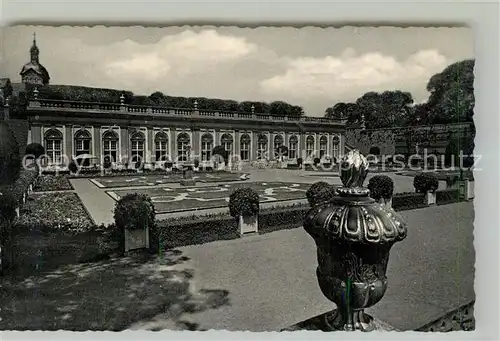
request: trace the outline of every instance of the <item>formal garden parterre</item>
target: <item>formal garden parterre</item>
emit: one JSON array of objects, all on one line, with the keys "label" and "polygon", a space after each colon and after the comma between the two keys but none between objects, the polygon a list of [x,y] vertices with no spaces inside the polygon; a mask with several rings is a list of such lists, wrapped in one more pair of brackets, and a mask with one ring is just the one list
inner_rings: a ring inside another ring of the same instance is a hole
[{"label": "formal garden parterre", "polygon": [[256,191],[260,198],[260,203],[280,202],[294,200],[306,199],[305,193],[310,184],[298,183],[276,182],[251,182],[247,183],[239,183],[221,184],[213,186],[178,188],[163,187],[108,191],[107,193],[117,201],[124,196],[131,193],[147,194],[152,200],[156,208],[156,213],[164,213],[205,209],[212,208],[227,207],[231,193],[240,188],[249,188]]}]

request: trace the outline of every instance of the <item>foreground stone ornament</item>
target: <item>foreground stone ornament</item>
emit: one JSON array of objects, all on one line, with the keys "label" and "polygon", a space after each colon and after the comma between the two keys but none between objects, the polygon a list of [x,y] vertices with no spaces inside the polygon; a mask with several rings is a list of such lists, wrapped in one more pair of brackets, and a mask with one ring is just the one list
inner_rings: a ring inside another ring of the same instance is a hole
[{"label": "foreground stone ornament", "polygon": [[325,315],[325,322],[330,330],[353,330],[370,331],[376,329],[373,318],[364,312],[364,309],[374,305],[383,297],[387,288],[386,272],[390,250],[394,243],[405,239],[407,234],[406,224],[395,211],[369,197],[369,190],[363,187],[363,183],[368,173],[368,160],[357,150],[352,150],[342,159],[340,175],[343,185],[338,191],[338,195],[331,198],[329,202],[319,203],[308,212],[304,221],[304,228],[316,241],[318,262],[317,275],[320,288],[326,297],[337,305],[337,309]]}]

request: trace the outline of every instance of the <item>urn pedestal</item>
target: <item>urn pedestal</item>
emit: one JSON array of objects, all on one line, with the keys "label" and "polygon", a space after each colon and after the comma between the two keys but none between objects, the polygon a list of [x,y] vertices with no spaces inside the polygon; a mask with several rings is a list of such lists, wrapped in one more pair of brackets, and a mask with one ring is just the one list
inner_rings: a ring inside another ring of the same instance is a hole
[{"label": "urn pedestal", "polygon": [[356,150],[351,150],[341,162],[341,179],[344,186],[337,191],[337,195],[332,197],[330,201],[318,203],[308,212],[304,221],[304,229],[316,242],[318,265],[316,272],[319,286],[325,297],[336,304],[337,309],[325,315],[325,324],[329,330],[353,330],[370,331],[377,328],[373,318],[364,312],[364,309],[372,306],[381,300],[386,291],[388,284],[386,273],[391,248],[393,244],[406,238],[407,229],[402,219],[393,209],[370,198],[368,189],[362,186],[368,172],[368,161]]}]

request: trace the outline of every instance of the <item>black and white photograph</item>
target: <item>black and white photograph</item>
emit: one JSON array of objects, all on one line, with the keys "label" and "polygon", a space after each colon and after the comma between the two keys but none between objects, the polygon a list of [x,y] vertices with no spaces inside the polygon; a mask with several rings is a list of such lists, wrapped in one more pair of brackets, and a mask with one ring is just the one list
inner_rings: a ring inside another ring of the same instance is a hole
[{"label": "black and white photograph", "polygon": [[0,331],[204,331],[213,330],[267,332],[321,331],[474,332],[475,276],[474,219],[475,178],[481,169],[481,156],[475,153],[474,35],[468,27],[346,26],[342,27],[230,26],[60,26],[18,25],[2,28],[0,50]]}]

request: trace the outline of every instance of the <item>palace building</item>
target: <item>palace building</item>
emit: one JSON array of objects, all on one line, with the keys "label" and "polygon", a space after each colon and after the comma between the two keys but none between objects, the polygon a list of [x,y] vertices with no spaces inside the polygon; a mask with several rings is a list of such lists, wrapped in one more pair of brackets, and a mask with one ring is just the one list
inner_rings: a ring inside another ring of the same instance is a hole
[{"label": "palace building", "polygon": [[[124,164],[139,156],[148,166],[160,160],[170,160],[174,162],[185,162],[190,154],[192,158],[198,158],[202,164],[210,163],[213,148],[219,145],[224,147],[231,155],[244,162],[275,159],[278,155],[277,148],[282,145],[288,147],[288,161],[294,163],[299,157],[306,161],[316,157],[323,158],[328,155],[337,159],[343,155],[345,134],[345,123],[319,117],[277,116],[257,112],[252,108],[251,112],[236,112],[199,109],[195,100],[191,108],[176,108],[141,106],[125,104],[122,96],[120,103],[97,103],[43,99],[36,88],[28,100],[23,119],[28,121],[27,143],[37,142],[43,145],[52,163],[64,166],[64,160],[73,159],[82,154],[88,154],[97,158],[97,163],[102,163],[105,156],[109,156],[118,164]],[[50,83],[49,73],[39,62],[39,50],[34,39],[30,52],[30,62],[23,66],[21,73],[22,83],[40,86]]]}]

